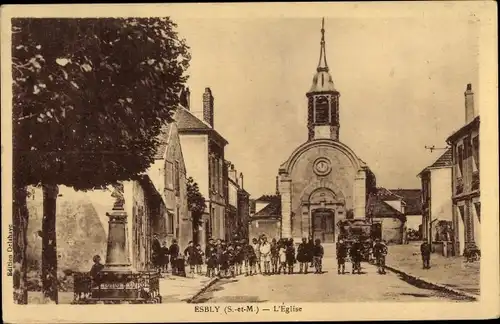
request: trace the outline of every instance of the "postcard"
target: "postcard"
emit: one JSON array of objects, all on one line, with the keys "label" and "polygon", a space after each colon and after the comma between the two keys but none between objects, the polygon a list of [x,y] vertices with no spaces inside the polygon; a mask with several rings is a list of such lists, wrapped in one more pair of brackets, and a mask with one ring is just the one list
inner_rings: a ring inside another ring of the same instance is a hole
[{"label": "postcard", "polygon": [[496,318],[499,314],[498,119],[497,36],[495,2],[429,2],[114,4],[2,6],[2,232],[3,320],[8,323],[275,321],[329,321]]}]

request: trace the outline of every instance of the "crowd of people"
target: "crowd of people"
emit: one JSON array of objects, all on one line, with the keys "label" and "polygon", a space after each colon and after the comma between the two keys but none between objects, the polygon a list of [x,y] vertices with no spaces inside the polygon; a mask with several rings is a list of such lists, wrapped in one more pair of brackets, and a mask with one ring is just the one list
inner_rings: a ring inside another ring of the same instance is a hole
[{"label": "crowd of people", "polygon": [[[182,253],[176,239],[172,239],[172,244],[168,247],[165,241],[162,246],[155,234],[152,247],[152,261],[154,268],[165,274],[170,268],[172,274],[185,276],[204,275],[208,277],[235,277],[239,275],[251,276],[257,274],[268,275],[296,273],[296,266],[298,262],[298,274],[313,272],[319,274],[323,273],[322,262],[324,254],[324,249],[319,239],[303,238],[301,243],[296,248],[293,239],[273,239],[269,241],[265,234],[255,238],[249,242],[245,239],[235,238],[229,241],[210,238],[205,248],[190,241]],[[338,274],[346,273],[346,262],[350,261],[352,265],[351,273],[356,274],[361,274],[361,263],[365,257],[366,247],[359,239],[349,244],[340,237],[336,245],[336,253]],[[369,249],[369,257],[377,266],[379,274],[385,274],[385,258],[387,254],[387,246],[384,240],[376,239]]]},{"label": "crowd of people", "polygon": [[177,240],[173,240],[169,248],[165,242],[161,245],[156,234],[153,239],[152,250],[152,261],[154,268],[163,273],[167,272],[170,264],[172,275],[187,275],[185,267],[189,266],[189,276],[204,275],[211,277],[235,277],[239,275],[249,276],[259,274],[265,275],[284,274],[294,274],[295,266],[299,262],[299,273],[308,274],[308,268],[313,267],[316,274],[323,273],[322,262],[324,250],[319,239],[313,240],[304,238],[296,250],[293,239],[273,239],[269,241],[265,234],[249,242],[245,239],[233,239],[229,241],[221,239],[209,239],[204,251],[199,244],[195,244],[191,241],[181,254]]},{"label": "crowd of people", "polygon": [[[340,237],[336,245],[337,270],[338,274],[345,274],[345,264],[348,259],[352,262],[352,274],[361,274],[361,262],[363,259],[366,248],[360,240],[356,239],[352,244],[348,244]],[[382,240],[376,239],[373,244],[367,249],[369,260],[373,260],[377,266],[377,270],[379,274],[385,274],[385,260],[388,250],[386,243]]]}]

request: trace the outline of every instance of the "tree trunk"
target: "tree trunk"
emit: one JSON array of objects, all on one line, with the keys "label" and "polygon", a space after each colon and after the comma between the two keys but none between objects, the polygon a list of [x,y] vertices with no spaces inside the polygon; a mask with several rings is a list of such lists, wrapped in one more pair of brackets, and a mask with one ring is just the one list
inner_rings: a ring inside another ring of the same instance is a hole
[{"label": "tree trunk", "polygon": [[26,256],[27,244],[27,232],[29,216],[27,205],[27,188],[14,186],[13,213],[13,234],[14,276],[13,281],[14,287],[14,302],[17,304],[28,304],[27,278],[27,260]]},{"label": "tree trunk", "polygon": [[42,289],[44,297],[50,301],[57,304],[58,302],[58,289],[57,266],[57,255],[56,232],[56,204],[58,193],[58,186],[43,184],[43,202],[42,239]]}]

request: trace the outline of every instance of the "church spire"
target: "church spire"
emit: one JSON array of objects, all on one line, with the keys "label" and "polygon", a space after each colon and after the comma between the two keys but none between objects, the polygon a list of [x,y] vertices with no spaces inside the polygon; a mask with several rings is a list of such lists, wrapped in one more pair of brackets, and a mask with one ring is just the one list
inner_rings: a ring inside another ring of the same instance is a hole
[{"label": "church spire", "polygon": [[319,72],[323,71],[328,72],[329,70],[327,63],[326,56],[326,50],[325,41],[324,34],[325,36],[324,21],[324,16],[322,19],[322,24],[321,33],[322,35],[320,45],[320,55],[317,70]]}]

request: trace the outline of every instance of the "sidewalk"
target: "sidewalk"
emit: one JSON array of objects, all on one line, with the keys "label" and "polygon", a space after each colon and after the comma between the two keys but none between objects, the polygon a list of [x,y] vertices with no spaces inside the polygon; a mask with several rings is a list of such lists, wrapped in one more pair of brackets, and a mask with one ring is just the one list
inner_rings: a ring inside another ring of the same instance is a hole
[{"label": "sidewalk", "polygon": [[431,256],[431,269],[422,269],[422,262],[420,252],[420,242],[413,242],[406,245],[390,245],[386,259],[386,264],[389,269],[395,272],[401,272],[414,280],[426,282],[436,287],[471,297],[478,298],[480,294],[480,266],[479,262],[469,263],[464,262],[464,257],[446,257],[433,253]]},{"label": "sidewalk", "polygon": [[[217,280],[214,278],[209,278],[200,275],[193,277],[195,278],[173,276],[169,273],[160,279],[160,293],[162,297],[162,303],[186,303],[198,294],[206,289]],[[44,300],[42,293],[39,291],[30,291],[28,294],[28,304],[44,304],[48,302]],[[59,304],[72,304],[74,296],[72,288],[68,291],[59,291]]]},{"label": "sidewalk", "polygon": [[162,297],[162,303],[168,303],[189,302],[193,297],[206,289],[216,281],[216,278],[206,278],[208,277],[196,274],[194,278],[190,277],[180,277],[169,274],[160,280],[160,293]]}]

